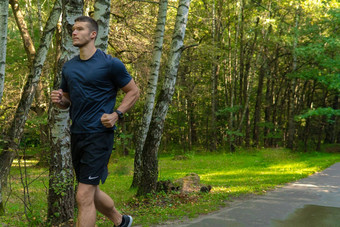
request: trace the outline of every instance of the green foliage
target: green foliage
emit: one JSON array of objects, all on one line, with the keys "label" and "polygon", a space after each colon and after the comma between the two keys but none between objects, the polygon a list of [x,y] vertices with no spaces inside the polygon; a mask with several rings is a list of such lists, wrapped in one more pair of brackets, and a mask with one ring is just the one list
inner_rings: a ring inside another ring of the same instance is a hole
[{"label": "green foliage", "polygon": [[243,108],[242,107],[241,105],[235,105],[232,107],[226,107],[222,109],[221,109],[215,114],[218,116],[227,116],[231,113],[236,113]]},{"label": "green foliage", "polygon": [[0,217],[4,215],[5,213],[5,211],[3,203],[1,203],[0,206]]},{"label": "green foliage", "polygon": [[[70,179],[68,174],[64,171],[61,172],[61,173],[56,176],[52,176],[50,177],[50,181],[53,182],[53,186],[52,188],[55,194],[62,197],[66,195],[66,191],[70,189],[68,188],[73,185],[73,179]],[[58,206],[58,204],[53,204],[56,206]]]},{"label": "green foliage", "polygon": [[45,144],[41,144],[41,133],[45,133],[41,131],[41,125],[47,125],[47,114],[42,115],[44,116],[37,116],[27,119],[26,123],[25,124],[24,137],[21,142],[21,145],[23,145],[26,147],[44,147]]},{"label": "green foliage", "polygon": [[[244,135],[245,134],[239,131],[236,131],[226,130],[226,134],[231,137],[230,141],[233,142],[235,139],[235,137],[243,137]],[[227,138],[224,139],[227,140]]]},{"label": "green foliage", "polygon": [[336,28],[340,22],[339,17],[340,13],[340,9],[330,9],[325,15],[321,17],[318,23],[309,24],[301,28],[299,32],[305,40],[296,50],[296,53],[300,59],[309,64],[305,65],[297,72],[297,76],[301,78],[315,80],[327,87],[326,88],[340,91],[340,54],[338,50],[340,47],[340,36],[339,29]]},{"label": "green foliage", "polygon": [[298,120],[306,119],[312,117],[324,116],[327,117],[328,122],[333,123],[334,123],[334,121],[330,119],[334,116],[340,116],[340,109],[338,109],[336,110],[329,107],[326,108],[319,108],[311,110],[306,111],[305,113],[297,116],[296,117],[295,119]]}]

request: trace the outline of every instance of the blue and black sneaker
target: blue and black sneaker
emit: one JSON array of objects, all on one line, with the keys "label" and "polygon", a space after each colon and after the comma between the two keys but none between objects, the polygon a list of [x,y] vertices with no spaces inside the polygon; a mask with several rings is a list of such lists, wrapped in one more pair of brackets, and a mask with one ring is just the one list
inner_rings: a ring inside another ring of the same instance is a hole
[{"label": "blue and black sneaker", "polygon": [[[123,215],[122,217],[122,221],[120,225],[116,227],[131,227],[133,220],[133,218],[131,216],[127,215]],[[115,227],[115,225],[113,226]]]}]

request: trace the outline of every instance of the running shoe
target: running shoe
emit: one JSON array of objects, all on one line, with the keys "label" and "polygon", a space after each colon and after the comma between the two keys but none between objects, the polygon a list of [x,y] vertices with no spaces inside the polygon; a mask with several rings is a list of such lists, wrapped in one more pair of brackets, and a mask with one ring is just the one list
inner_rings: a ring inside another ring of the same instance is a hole
[{"label": "running shoe", "polygon": [[[133,218],[131,216],[127,215],[123,215],[122,217],[122,221],[120,225],[118,226],[117,227],[131,227],[133,220]],[[114,227],[116,227],[116,226],[114,224]]]}]

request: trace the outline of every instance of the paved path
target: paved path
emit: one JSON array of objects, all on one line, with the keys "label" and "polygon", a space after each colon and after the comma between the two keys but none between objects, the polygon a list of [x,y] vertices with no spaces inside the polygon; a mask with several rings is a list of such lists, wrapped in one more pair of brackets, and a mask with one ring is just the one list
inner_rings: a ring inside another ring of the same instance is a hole
[{"label": "paved path", "polygon": [[227,207],[223,208],[217,212],[202,216],[196,219],[184,221],[180,223],[173,223],[166,226],[195,227],[262,227],[266,226],[285,227],[340,227],[340,162],[321,172],[293,183],[291,183],[262,195],[243,200],[237,200],[234,202],[228,203]]}]

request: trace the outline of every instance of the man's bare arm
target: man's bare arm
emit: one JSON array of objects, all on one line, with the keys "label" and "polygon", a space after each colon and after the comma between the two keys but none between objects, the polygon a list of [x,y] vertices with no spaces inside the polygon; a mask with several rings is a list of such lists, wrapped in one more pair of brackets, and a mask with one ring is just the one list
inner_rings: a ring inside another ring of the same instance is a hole
[{"label": "man's bare arm", "polygon": [[[133,108],[132,107],[138,99],[139,97],[139,90],[135,83],[133,79],[127,84],[127,85],[122,88],[121,88],[125,94],[125,95],[121,103],[117,109],[118,110],[123,113],[126,113],[129,109]],[[101,118],[102,123],[105,127],[109,128],[113,127],[116,122],[118,119],[118,114],[115,112],[111,114],[104,114]]]},{"label": "man's bare arm", "polygon": [[122,88],[121,88],[125,94],[125,95],[121,103],[117,109],[123,113],[126,113],[129,109],[133,108],[132,107],[138,99],[139,97],[139,90],[132,78],[132,80],[127,84],[127,85]]}]

